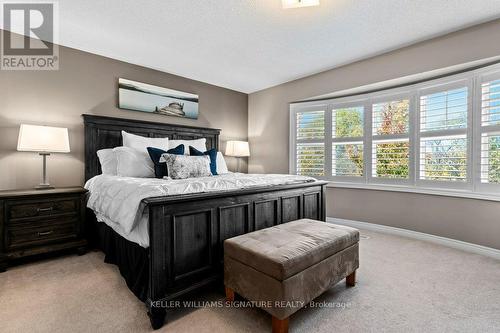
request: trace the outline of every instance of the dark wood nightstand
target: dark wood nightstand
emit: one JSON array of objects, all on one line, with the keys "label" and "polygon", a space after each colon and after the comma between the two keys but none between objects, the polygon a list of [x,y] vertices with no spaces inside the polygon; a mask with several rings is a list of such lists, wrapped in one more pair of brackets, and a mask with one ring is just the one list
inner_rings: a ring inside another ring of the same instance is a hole
[{"label": "dark wood nightstand", "polygon": [[84,238],[85,204],[86,189],[79,187],[61,188],[49,190],[22,190],[0,191],[0,272],[5,270],[9,261],[29,256],[47,253],[67,249],[76,249],[79,255],[86,253],[87,242]]}]

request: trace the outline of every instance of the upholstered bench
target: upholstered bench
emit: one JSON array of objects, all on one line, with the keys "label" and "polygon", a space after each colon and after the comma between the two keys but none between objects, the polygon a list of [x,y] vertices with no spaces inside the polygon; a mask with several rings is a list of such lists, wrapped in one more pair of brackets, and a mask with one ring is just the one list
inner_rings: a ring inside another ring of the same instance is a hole
[{"label": "upholstered bench", "polygon": [[358,247],[359,232],[355,229],[307,219],[302,219],[228,239],[224,243],[224,279],[227,301],[234,301],[235,292],[248,300],[255,302],[272,315],[273,332],[288,332],[288,317],[294,313],[344,278],[348,286],[355,286],[355,272],[359,265]]}]

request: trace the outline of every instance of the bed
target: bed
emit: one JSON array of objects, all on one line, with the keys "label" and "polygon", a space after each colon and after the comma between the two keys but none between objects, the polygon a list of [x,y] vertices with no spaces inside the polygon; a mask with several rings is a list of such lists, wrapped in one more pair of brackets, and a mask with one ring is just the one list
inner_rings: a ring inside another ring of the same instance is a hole
[{"label": "bed", "polygon": [[[99,223],[93,210],[87,210],[87,234],[90,241],[105,253],[106,262],[116,264],[130,289],[138,298],[145,302],[152,327],[158,329],[165,323],[167,302],[197,291],[204,287],[219,283],[222,277],[224,240],[242,234],[302,218],[325,220],[325,196],[326,182],[316,181],[267,186],[255,186],[248,188],[185,194],[154,196],[143,198],[140,205],[147,214],[149,245],[145,247],[123,237],[105,223]],[[220,130],[91,115],[83,115],[85,128],[85,177],[87,181],[102,173],[96,152],[101,149],[118,147],[122,144],[121,130],[148,137],[166,137],[185,140],[206,138],[207,148],[219,148]]]}]

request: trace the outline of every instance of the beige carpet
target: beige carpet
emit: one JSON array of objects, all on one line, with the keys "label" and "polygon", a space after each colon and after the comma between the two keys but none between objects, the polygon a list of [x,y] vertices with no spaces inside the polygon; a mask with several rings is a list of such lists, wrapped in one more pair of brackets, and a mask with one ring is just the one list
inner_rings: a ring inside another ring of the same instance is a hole
[{"label": "beige carpet", "polygon": [[[290,332],[442,332],[449,331],[472,332],[500,332],[500,261],[420,241],[378,233],[363,231],[362,234],[371,238],[361,240],[361,267],[358,272],[358,286],[346,290],[344,283],[340,283],[318,299],[319,303],[328,307],[303,309],[291,317]],[[74,255],[14,267],[0,275],[0,332],[144,332],[151,331],[144,306],[130,293],[115,266],[103,263],[103,255],[96,251],[80,257]],[[179,310],[169,314],[169,322],[160,332],[270,332],[271,317],[259,309],[226,307]],[[221,292],[201,295],[200,300],[216,300],[224,298]]]}]

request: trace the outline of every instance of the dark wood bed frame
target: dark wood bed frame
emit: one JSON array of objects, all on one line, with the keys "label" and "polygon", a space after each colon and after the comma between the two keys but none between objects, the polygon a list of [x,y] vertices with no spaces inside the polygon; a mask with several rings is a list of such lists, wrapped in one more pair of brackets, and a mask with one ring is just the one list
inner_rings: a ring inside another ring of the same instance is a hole
[{"label": "dark wood bed frame", "polygon": [[[325,196],[326,182],[317,182],[229,191],[149,198],[141,202],[149,212],[149,286],[146,304],[152,326],[156,329],[164,325],[167,302],[220,280],[222,276],[223,240],[242,234],[302,218],[309,218],[325,221]],[[100,166],[96,153],[100,149],[122,146],[121,130],[148,137],[168,137],[174,139],[188,139],[207,138],[207,148],[219,148],[219,140],[220,130],[216,129],[194,127],[90,115],[83,115],[85,126],[85,176],[87,180],[101,173]]]}]

